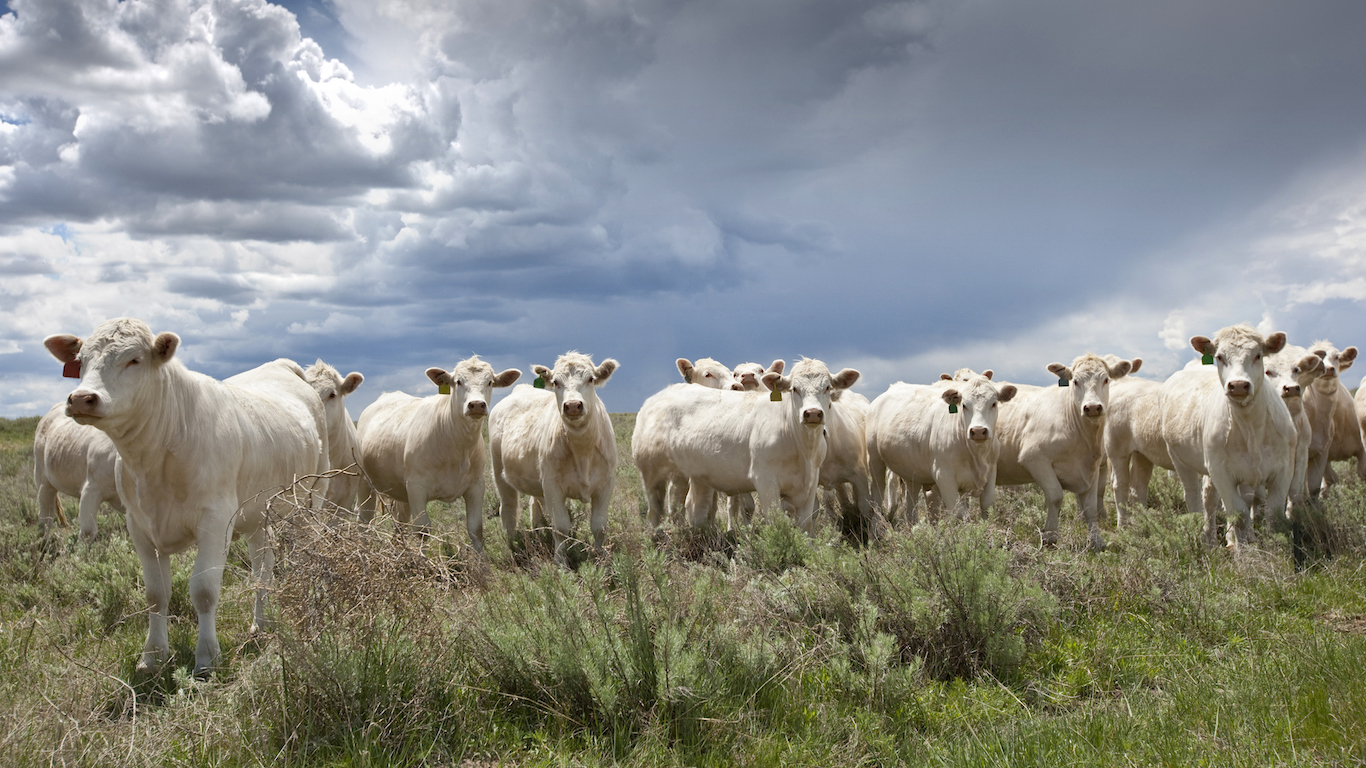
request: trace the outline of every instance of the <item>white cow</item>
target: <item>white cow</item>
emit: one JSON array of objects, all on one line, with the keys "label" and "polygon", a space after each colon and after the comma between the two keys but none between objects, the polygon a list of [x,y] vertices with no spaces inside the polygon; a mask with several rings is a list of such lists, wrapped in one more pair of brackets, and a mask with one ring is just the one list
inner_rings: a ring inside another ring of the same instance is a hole
[{"label": "white cow", "polygon": [[768,372],[775,372],[781,374],[785,368],[785,360],[777,359],[772,362],[768,369],[757,363],[747,362],[736,366],[734,370],[734,376],[740,384],[743,391],[767,391],[762,387],[761,380],[764,374]]},{"label": "white cow", "polygon": [[1366,444],[1363,440],[1352,394],[1341,381],[1341,374],[1353,365],[1358,353],[1357,347],[1350,346],[1340,351],[1328,341],[1324,340],[1312,344],[1309,351],[1324,358],[1324,373],[1320,381],[1330,378],[1329,371],[1334,371],[1331,385],[1322,385],[1325,394],[1331,393],[1333,404],[1331,408],[1332,421],[1323,476],[1325,488],[1339,481],[1332,467],[1331,462],[1356,458],[1356,470],[1360,478],[1366,479]]},{"label": "white cow", "polygon": [[[72,335],[51,335],[43,343],[62,362],[80,362],[81,383],[67,398],[67,413],[80,423],[94,426],[110,437],[120,453],[119,493],[127,510],[127,529],[143,568],[149,605],[149,631],[138,668],[152,669],[168,654],[167,611],[171,590],[170,555],[197,547],[198,551],[188,591],[198,615],[199,634],[195,654],[195,673],[207,674],[219,653],[214,619],[231,536],[246,536],[253,577],[258,583],[252,630],[265,622],[264,603],[272,573],[274,556],[268,527],[267,502],[275,491],[328,468],[325,416],[322,405],[295,362],[279,359],[221,382],[188,370],[174,357],[181,339],[168,331],[155,336],[141,320],[125,318],[103,322],[84,340]],[[326,491],[324,481],[312,484],[311,490]]]},{"label": "white cow", "polygon": [[[491,412],[489,428],[494,478],[500,497],[500,515],[510,543],[516,541],[521,493],[531,496],[531,527],[544,528],[547,514],[554,529],[557,562],[566,563],[568,542],[573,532],[566,502],[570,497],[591,504],[590,525],[596,549],[601,550],[605,537],[617,461],[615,434],[606,408],[595,390],[608,382],[619,363],[610,358],[595,366],[589,356],[571,351],[559,357],[553,370],[537,364],[533,369],[546,388],[520,385]],[[713,392],[705,387],[689,387],[699,391]]]},{"label": "white cow", "polygon": [[[1162,434],[1162,417],[1161,404],[1162,382],[1139,378],[1129,375],[1113,381],[1110,389],[1104,434],[1105,456],[1111,473],[1115,500],[1117,525],[1127,525],[1134,510],[1147,506],[1150,481],[1154,466],[1173,469]],[[1139,370],[1142,364],[1141,357],[1131,360],[1131,374]],[[1118,362],[1117,358],[1106,362]],[[1101,486],[1096,492],[1104,492]]]},{"label": "white cow", "polygon": [[1162,397],[1163,435],[1176,473],[1183,486],[1187,508],[1192,513],[1205,509],[1205,543],[1217,545],[1216,508],[1202,499],[1201,476],[1208,475],[1230,517],[1225,541],[1235,550],[1248,540],[1252,520],[1241,489],[1266,489],[1268,519],[1285,520],[1285,510],[1294,470],[1295,426],[1279,392],[1267,383],[1264,357],[1279,352],[1286,344],[1285,334],[1278,332],[1264,338],[1250,326],[1238,325],[1221,329],[1212,340],[1202,336],[1191,337],[1191,346],[1200,354],[1214,357],[1214,368],[1178,370],[1165,382]]},{"label": "white cow", "polygon": [[[1345,400],[1339,397],[1341,386],[1339,375],[1344,368],[1350,367],[1358,352],[1353,346],[1340,352],[1328,341],[1318,341],[1308,349],[1288,344],[1270,358],[1280,367],[1291,367],[1307,354],[1315,354],[1321,358],[1323,365],[1321,375],[1303,394],[1303,406],[1311,428],[1305,483],[1309,494],[1314,499],[1318,498],[1331,471],[1330,459],[1338,426],[1343,420],[1338,412]],[[1349,431],[1353,433],[1358,431],[1353,425]]]},{"label": "white cow", "polygon": [[1295,361],[1283,358],[1281,354],[1268,357],[1264,367],[1268,382],[1280,395],[1287,408],[1295,428],[1292,478],[1289,496],[1291,503],[1297,508],[1306,503],[1308,496],[1306,479],[1312,428],[1304,403],[1305,394],[1324,371],[1323,360],[1315,354],[1308,354]]},{"label": "white cow", "polygon": [[348,511],[355,509],[358,497],[362,500],[370,495],[369,484],[362,478],[358,434],[345,405],[345,398],[356,390],[365,378],[358,372],[352,372],[344,377],[333,367],[319,359],[305,371],[305,377],[321,400],[326,415],[330,469],[339,471],[329,478],[326,500]]},{"label": "white cow", "polygon": [[45,531],[54,518],[65,527],[67,522],[58,493],[79,498],[80,540],[89,542],[97,533],[97,513],[101,502],[107,502],[121,513],[125,511],[118,497],[115,475],[115,466],[118,454],[113,442],[99,429],[77,423],[65,414],[66,403],[56,403],[40,421],[35,432],[33,446],[35,486],[38,490],[39,524]]},{"label": "white cow", "polygon": [[745,389],[733,372],[717,360],[710,358],[702,358],[697,360],[695,364],[684,358],[677,358],[676,364],[686,383],[697,384],[715,389],[731,389],[739,391]]},{"label": "white cow", "polygon": [[[457,364],[450,372],[437,367],[427,369],[426,376],[440,388],[449,388],[450,394],[438,394],[420,398],[401,392],[386,392],[361,413],[358,429],[362,465],[375,490],[395,500],[395,518],[402,523],[413,522],[423,531],[431,527],[426,504],[432,499],[450,503],[464,499],[467,531],[474,551],[483,552],[483,503],[485,495],[485,449],[482,431],[494,388],[511,386],[522,374],[515,368],[495,374],[493,367],[476,355]],[[362,505],[361,521],[373,519],[376,501],[371,497]]]},{"label": "white cow", "polygon": [[1096,551],[1106,547],[1098,525],[1098,497],[1099,467],[1104,454],[1103,435],[1111,381],[1125,377],[1132,368],[1132,363],[1124,359],[1112,364],[1091,353],[1076,358],[1070,366],[1052,362],[1047,369],[1065,385],[1042,387],[1018,385],[1018,394],[1001,410],[997,427],[1001,447],[996,480],[997,486],[1037,483],[1046,498],[1047,516],[1041,539],[1047,546],[1058,542],[1058,517],[1065,490],[1074,493],[1090,530],[1090,547]]},{"label": "white cow", "polygon": [[908,487],[907,500],[911,505],[925,486],[934,485],[937,490],[935,507],[942,503],[962,517],[966,515],[966,503],[960,505],[960,493],[979,494],[984,518],[994,501],[998,458],[1000,450],[997,433],[998,403],[1009,402],[1019,390],[1011,384],[995,385],[984,374],[962,380],[951,378],[926,387],[898,382],[874,400],[868,413],[866,441],[874,504],[881,507],[885,502],[888,470],[904,481]]},{"label": "white cow", "polygon": [[819,484],[827,490],[826,507],[832,510],[837,504],[841,511],[845,532],[864,542],[879,535],[882,524],[880,513],[875,510],[870,485],[869,459],[866,447],[866,422],[871,402],[864,396],[846,389],[835,389],[832,394],[826,425],[827,452],[820,469]]},{"label": "white cow", "polygon": [[762,508],[786,510],[803,530],[811,532],[821,464],[826,456],[825,424],[833,392],[854,385],[860,373],[847,368],[832,376],[822,362],[803,358],[794,368],[790,378],[776,372],[764,373],[762,383],[780,394],[781,404],[760,393],[720,391],[675,384],[646,400],[638,414],[632,442],[633,455],[640,470],[649,508],[649,523],[657,527],[662,517],[665,485],[677,472],[689,477],[688,514],[690,525],[701,526],[707,521],[706,495],[715,490],[727,493],[757,492]]}]

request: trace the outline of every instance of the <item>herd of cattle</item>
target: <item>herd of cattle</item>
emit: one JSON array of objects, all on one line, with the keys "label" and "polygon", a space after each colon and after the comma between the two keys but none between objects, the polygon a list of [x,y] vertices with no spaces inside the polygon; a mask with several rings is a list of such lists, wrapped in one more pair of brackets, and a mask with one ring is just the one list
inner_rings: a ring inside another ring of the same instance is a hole
[{"label": "herd of cattle", "polygon": [[[986,516],[998,485],[1038,484],[1047,504],[1042,541],[1056,544],[1063,492],[1074,493],[1096,550],[1105,547],[1098,525],[1107,473],[1112,476],[1119,525],[1145,500],[1153,466],[1175,471],[1191,512],[1204,511],[1206,543],[1216,545],[1220,507],[1228,517],[1226,542],[1235,549],[1248,540],[1256,508],[1269,528],[1289,521],[1287,506],[1310,503],[1334,478],[1329,461],[1356,457],[1358,472],[1366,473],[1361,414],[1366,408],[1339,380],[1358,353],[1320,341],[1305,349],[1240,324],[1190,340],[1199,358],[1163,382],[1134,378],[1143,361],[1089,354],[1047,366],[1058,386],[1010,385],[964,368],[929,385],[897,383],[872,401],[850,390],[861,374],[803,358],[785,376],[783,360],[728,368],[710,358],[676,361],[684,380],[646,399],[637,416],[631,452],[642,477],[650,525],[712,525],[724,497],[732,526],[741,525],[756,508],[785,511],[811,533],[822,493],[872,537],[903,507],[913,522],[920,497],[932,515],[946,508],[962,517],[973,496]],[[521,495],[530,496],[532,528],[552,527],[559,560],[573,533],[567,498],[587,504],[594,546],[604,544],[617,461],[614,431],[598,392],[619,365],[570,351],[490,408],[493,391],[519,381],[516,368],[498,372],[477,357],[425,372],[441,393],[423,398],[385,392],[353,424],[344,401],[364,380],[320,362],[307,369],[283,358],[221,381],[188,370],[174,357],[181,339],[173,333],[154,334],[143,321],[125,318],[104,322],[87,337],[51,335],[44,344],[80,384],[39,422],[33,446],[41,523],[66,522],[57,494],[78,496],[81,537],[94,537],[98,505],[105,501],[122,510],[145,577],[150,625],[139,668],[155,668],[169,653],[170,554],[198,549],[189,589],[199,620],[195,672],[206,673],[219,655],[214,619],[230,539],[244,536],[257,589],[253,630],[261,625],[273,567],[269,506],[283,487],[302,488],[314,509],[333,504],[370,522],[380,496],[389,499],[396,520],[427,527],[427,501],[464,499],[470,545],[482,553],[485,485],[484,418],[503,527],[510,542],[517,540]]]}]

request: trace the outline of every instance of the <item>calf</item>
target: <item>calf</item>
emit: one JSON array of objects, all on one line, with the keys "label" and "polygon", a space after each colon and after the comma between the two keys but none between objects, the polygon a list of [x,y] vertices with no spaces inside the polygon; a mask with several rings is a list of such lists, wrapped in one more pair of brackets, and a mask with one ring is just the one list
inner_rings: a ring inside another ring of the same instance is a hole
[{"label": "calf", "polygon": [[758,393],[741,393],[675,385],[647,399],[638,415],[631,447],[644,484],[651,524],[657,527],[662,517],[665,485],[677,472],[689,477],[688,520],[694,527],[706,523],[705,495],[716,489],[725,493],[757,492],[762,508],[787,510],[804,530],[811,532],[820,468],[826,454],[825,425],[833,392],[853,386],[860,374],[847,368],[832,376],[823,363],[802,358],[789,377],[773,371],[763,374],[762,383],[782,398],[779,404]]},{"label": "calf", "polygon": [[45,530],[55,518],[65,527],[67,522],[58,493],[79,498],[79,523],[81,540],[87,542],[93,539],[97,531],[97,513],[101,502],[107,502],[122,514],[125,510],[117,494],[115,468],[118,452],[110,438],[95,427],[79,424],[65,414],[66,403],[55,404],[38,423],[33,442],[34,479],[38,492],[39,525]]},{"label": "calf", "polygon": [[[619,366],[613,358],[595,366],[589,356],[570,351],[559,357],[553,369],[538,365],[532,367],[544,389],[522,384],[492,410],[489,427],[494,479],[500,498],[500,515],[510,542],[516,540],[521,494],[531,495],[531,527],[543,528],[547,514],[554,528],[557,562],[566,563],[572,527],[565,499],[573,498],[591,504],[590,526],[596,549],[601,550],[605,537],[617,461],[615,434],[607,411],[597,393]],[[703,392],[717,392],[701,386],[676,385]]]},{"label": "calf", "polygon": [[345,407],[345,397],[354,392],[364,380],[362,374],[353,371],[343,378],[335,368],[319,359],[305,371],[305,377],[321,401],[326,415],[330,469],[337,470],[329,479],[326,496],[328,502],[349,511],[354,509],[358,498],[364,499],[370,495],[369,485],[361,476],[361,464],[357,429]]},{"label": "calf", "polygon": [[994,385],[985,375],[968,378],[942,380],[931,386],[898,383],[874,400],[868,412],[866,443],[874,504],[880,507],[885,503],[888,470],[907,484],[907,501],[911,505],[925,487],[934,484],[938,501],[961,516],[966,515],[966,504],[960,505],[960,493],[979,494],[983,517],[993,504],[1000,446],[997,433],[998,403],[1010,402],[1018,388],[1012,384]]},{"label": "calf", "polygon": [[[520,370],[508,369],[496,374],[491,366],[476,355],[457,364],[450,372],[434,366],[426,371],[427,377],[440,388],[449,388],[449,393],[418,398],[401,392],[386,392],[362,412],[358,428],[361,458],[365,473],[375,490],[395,500],[395,518],[403,523],[412,521],[423,531],[431,526],[426,508],[429,500],[453,501],[464,499],[467,532],[475,552],[483,552],[483,502],[485,494],[485,449],[482,431],[493,389],[512,385],[520,376]],[[372,520],[376,501],[372,497],[363,504],[361,520]]]},{"label": "calf", "polygon": [[[188,592],[198,615],[199,632],[195,653],[195,673],[207,674],[219,653],[214,620],[231,536],[246,536],[253,577],[258,583],[252,631],[265,622],[264,605],[275,558],[268,530],[267,504],[273,493],[305,476],[318,475],[328,468],[325,415],[321,403],[295,362],[280,359],[220,382],[187,369],[175,357],[181,338],[167,331],[155,336],[141,320],[124,318],[103,322],[84,340],[72,335],[53,335],[43,343],[62,362],[79,365],[82,380],[67,399],[66,413],[81,424],[94,426],[109,436],[120,454],[118,481],[131,541],[141,561],[149,604],[149,631],[138,669],[149,670],[168,654],[167,613],[171,590],[170,555],[193,548],[198,550]],[[325,481],[308,483],[310,490],[325,489]]]},{"label": "calf", "polygon": [[1216,508],[1202,499],[1201,475],[1209,476],[1230,518],[1225,541],[1237,550],[1250,534],[1251,517],[1240,488],[1266,488],[1268,519],[1283,520],[1294,470],[1292,453],[1297,434],[1289,412],[1277,391],[1266,383],[1264,356],[1275,354],[1286,345],[1285,333],[1274,333],[1264,338],[1250,326],[1238,325],[1221,329],[1212,340],[1202,336],[1191,337],[1191,345],[1197,352],[1214,359],[1215,368],[1179,370],[1164,383],[1162,397],[1163,435],[1176,473],[1182,484],[1188,511],[1193,513],[1205,508],[1205,542],[1213,547],[1217,542]]},{"label": "calf", "polygon": [[1332,382],[1321,384],[1317,382],[1314,386],[1332,399],[1330,410],[1332,419],[1323,467],[1324,488],[1339,481],[1330,462],[1356,458],[1356,470],[1359,477],[1366,479],[1366,444],[1363,440],[1352,394],[1342,382],[1340,375],[1352,366],[1358,353],[1357,347],[1350,346],[1340,351],[1328,341],[1319,341],[1310,346],[1309,351],[1322,357],[1324,362],[1324,373],[1319,382],[1332,378]]},{"label": "calf", "polygon": [[1126,377],[1133,365],[1125,359],[1111,364],[1091,353],[1076,358],[1070,367],[1057,362],[1049,365],[1048,371],[1059,378],[1059,387],[1018,386],[1018,394],[1002,410],[997,427],[1001,446],[996,479],[997,486],[1037,483],[1045,496],[1047,516],[1041,539],[1047,545],[1056,544],[1059,510],[1066,490],[1074,493],[1090,530],[1090,545],[1094,551],[1106,547],[1098,527],[1098,494],[1092,492],[1097,486],[1103,450],[1103,434],[1111,381]]},{"label": "calf", "polygon": [[770,372],[783,373],[786,364],[781,358],[773,361],[766,371],[759,363],[748,362],[737,365],[733,373],[743,391],[763,391],[761,380],[765,373]]},{"label": "calf", "polygon": [[694,364],[685,358],[678,358],[676,364],[686,383],[697,384],[715,389],[730,389],[739,391],[745,389],[733,372],[728,368],[712,358],[701,358]]},{"label": "calf", "polygon": [[[1171,461],[1162,437],[1161,382],[1137,378],[1130,375],[1113,381],[1110,389],[1104,434],[1105,456],[1111,472],[1118,526],[1127,525],[1134,509],[1146,506],[1150,481],[1154,466],[1172,469]],[[1131,374],[1141,368],[1141,357],[1132,361]],[[1103,493],[1103,487],[1097,487],[1097,493]]]}]

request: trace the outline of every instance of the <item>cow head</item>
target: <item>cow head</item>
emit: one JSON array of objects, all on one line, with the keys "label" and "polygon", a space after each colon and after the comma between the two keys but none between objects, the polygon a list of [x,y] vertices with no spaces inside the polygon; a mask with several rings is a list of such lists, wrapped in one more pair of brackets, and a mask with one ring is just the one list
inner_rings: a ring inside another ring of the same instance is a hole
[{"label": "cow head", "polygon": [[759,363],[748,362],[738,365],[735,369],[734,374],[743,391],[754,391],[763,388],[761,380],[765,373],[770,372],[783,373],[785,366],[785,362],[780,359],[773,361],[766,371]]},{"label": "cow head", "polygon": [[709,388],[741,391],[743,387],[730,369],[712,358],[701,358],[694,364],[685,358],[678,358],[676,364],[685,381],[691,384],[698,384]]},{"label": "cow head", "polygon": [[137,412],[143,400],[156,395],[159,370],[172,362],[181,339],[175,333],[165,332],[155,336],[143,321],[131,318],[120,318],[101,323],[85,340],[69,334],[52,335],[44,339],[44,345],[58,360],[67,363],[80,361],[81,383],[67,398],[66,413],[79,423],[104,427],[126,414]]},{"label": "cow head", "polygon": [[794,397],[788,399],[797,404],[802,423],[812,428],[822,427],[835,391],[847,389],[857,382],[860,375],[858,370],[845,368],[833,376],[821,361],[802,358],[794,367],[790,378],[776,371],[767,371],[761,378],[762,385],[771,390],[786,393],[790,392]]},{"label": "cow head", "polygon": [[1008,384],[997,387],[984,375],[954,381],[955,385],[943,391],[940,396],[946,403],[957,406],[967,436],[972,442],[980,444],[987,443],[995,433],[995,427],[998,414],[998,403],[1011,401],[1018,391],[1014,385]]},{"label": "cow head", "polygon": [[964,367],[957,370],[952,374],[940,373],[940,380],[951,381],[969,381],[980,375],[988,380],[992,379],[994,372],[992,369],[987,369],[979,374],[969,368]]},{"label": "cow head", "polygon": [[1330,396],[1336,393],[1339,375],[1352,366],[1358,353],[1357,347],[1351,346],[1339,351],[1332,343],[1326,340],[1320,340],[1311,345],[1309,352],[1319,356],[1323,362],[1323,369],[1320,377],[1315,383],[1315,388],[1323,395]]},{"label": "cow head", "polygon": [[1306,389],[1322,376],[1324,361],[1315,354],[1308,354],[1295,361],[1275,357],[1269,358],[1264,367],[1268,383],[1283,399],[1292,414],[1298,414],[1303,406],[1302,396]]},{"label": "cow head", "polygon": [[491,365],[475,355],[459,363],[450,372],[434,367],[426,371],[428,378],[440,387],[450,386],[450,406],[456,414],[475,419],[487,416],[493,388],[511,386],[520,376],[521,372],[517,369],[507,369],[496,375]]},{"label": "cow head", "polygon": [[323,403],[329,434],[342,428],[342,421],[348,419],[344,403],[344,398],[355,391],[364,380],[363,375],[357,372],[353,372],[344,377],[332,366],[319,359],[305,371],[305,378]]},{"label": "cow head", "polygon": [[589,356],[572,351],[558,357],[553,370],[541,365],[533,366],[533,371],[546,382],[546,386],[555,396],[561,418],[572,426],[585,423],[602,404],[596,393],[596,388],[606,383],[619,365],[614,359],[608,359],[596,367]]},{"label": "cow head", "polygon": [[1278,331],[1264,338],[1253,328],[1245,323],[1221,329],[1212,340],[1203,336],[1192,337],[1190,341],[1193,348],[1202,355],[1212,355],[1224,393],[1231,402],[1243,406],[1253,402],[1265,377],[1265,357],[1280,351],[1286,345],[1286,335]]},{"label": "cow head", "polygon": [[1081,415],[1089,419],[1097,420],[1104,416],[1108,403],[1109,386],[1112,381],[1128,375],[1134,367],[1130,361],[1119,359],[1113,363],[1108,363],[1104,358],[1088,353],[1075,359],[1070,367],[1057,362],[1049,365],[1048,370],[1062,381],[1068,382],[1071,395]]}]

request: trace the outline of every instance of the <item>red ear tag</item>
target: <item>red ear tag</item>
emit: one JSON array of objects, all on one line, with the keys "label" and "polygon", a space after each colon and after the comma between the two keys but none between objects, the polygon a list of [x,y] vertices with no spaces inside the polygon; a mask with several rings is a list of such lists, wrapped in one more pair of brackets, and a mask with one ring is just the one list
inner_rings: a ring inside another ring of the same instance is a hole
[{"label": "red ear tag", "polygon": [[62,377],[68,378],[81,379],[81,363],[78,359],[64,364]]}]

